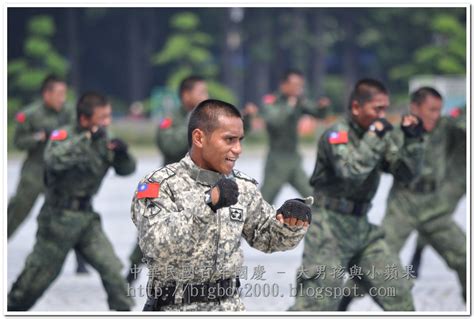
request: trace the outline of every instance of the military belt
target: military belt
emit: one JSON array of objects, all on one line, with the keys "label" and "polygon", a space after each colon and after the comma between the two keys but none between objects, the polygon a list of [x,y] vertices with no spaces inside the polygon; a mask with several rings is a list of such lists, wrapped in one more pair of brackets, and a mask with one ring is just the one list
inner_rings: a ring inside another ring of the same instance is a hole
[{"label": "military belt", "polygon": [[151,291],[149,295],[143,311],[160,311],[162,307],[170,305],[181,304],[189,304],[197,302],[217,302],[233,296],[238,293],[238,289],[240,286],[240,282],[239,278],[229,278],[220,280],[214,283],[194,284],[185,284],[183,292],[183,298],[181,303],[175,303],[176,286],[160,287]]},{"label": "military belt", "polygon": [[92,201],[91,203],[92,198],[90,196],[82,197],[62,197],[57,195],[53,198],[46,196],[46,203],[54,207],[63,209],[76,210],[92,210]]},{"label": "military belt", "polygon": [[323,202],[325,208],[339,213],[358,216],[362,216],[366,214],[370,210],[371,206],[372,206],[370,202],[357,202],[349,200],[344,198],[340,198],[324,197]]}]

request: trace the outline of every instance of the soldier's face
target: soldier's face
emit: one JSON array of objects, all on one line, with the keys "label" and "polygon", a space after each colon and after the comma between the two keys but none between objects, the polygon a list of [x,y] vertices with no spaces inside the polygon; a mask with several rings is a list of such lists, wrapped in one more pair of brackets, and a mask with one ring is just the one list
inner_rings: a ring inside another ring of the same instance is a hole
[{"label": "soldier's face", "polygon": [[291,97],[298,97],[302,95],[304,91],[304,78],[299,75],[295,74],[291,74],[286,81],[281,84],[281,92],[285,95]]},{"label": "soldier's face", "polygon": [[383,118],[386,116],[386,111],[389,106],[389,98],[387,94],[378,93],[372,96],[372,100],[368,101],[361,105],[355,101],[352,102],[352,113],[353,117],[360,126],[365,129],[368,129],[369,127],[376,119]]},{"label": "soldier's face", "polygon": [[107,127],[111,124],[112,118],[112,108],[110,104],[103,106],[94,108],[93,114],[90,118],[84,117],[86,116],[81,116],[81,126],[87,129],[91,129],[94,127]]},{"label": "soldier's face", "polygon": [[57,82],[53,84],[53,86],[48,90],[44,91],[43,95],[43,100],[44,102],[47,106],[52,108],[57,111],[60,111],[64,104],[66,100],[67,90],[67,86],[65,83],[61,82]]},{"label": "soldier's face", "polygon": [[196,82],[191,90],[183,92],[183,96],[182,97],[183,103],[187,110],[190,111],[200,103],[205,100],[209,98],[208,90],[207,88],[207,84],[203,81],[198,81],[200,82]]},{"label": "soldier's face", "polygon": [[225,116],[218,116],[218,126],[212,133],[204,133],[202,140],[202,168],[218,172],[226,175],[230,173],[234,167],[236,161],[239,157],[242,151],[241,146],[241,142],[244,136],[243,123],[241,119],[237,117]]},{"label": "soldier's face", "polygon": [[436,126],[438,121],[441,116],[442,106],[442,100],[438,98],[431,95],[428,95],[421,104],[411,104],[411,112],[418,116],[422,119],[425,130],[429,132],[433,130]]}]

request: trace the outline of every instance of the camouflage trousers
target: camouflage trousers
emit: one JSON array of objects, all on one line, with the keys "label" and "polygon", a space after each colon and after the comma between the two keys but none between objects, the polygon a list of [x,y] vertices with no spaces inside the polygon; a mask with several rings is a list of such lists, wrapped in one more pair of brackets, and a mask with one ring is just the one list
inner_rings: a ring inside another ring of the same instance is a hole
[{"label": "camouflage trousers", "polygon": [[27,159],[23,164],[21,171],[20,179],[14,196],[10,200],[8,206],[8,227],[7,225],[8,238],[10,238],[27,217],[32,209],[39,195],[44,192],[44,187],[43,176],[44,166],[42,162],[34,159]]},{"label": "camouflage trousers", "polygon": [[[454,213],[459,202],[466,193],[466,189],[465,178],[464,179],[464,184],[462,181],[458,183],[459,182],[450,182],[446,181],[443,185],[441,192],[445,198],[445,202],[447,206],[446,211],[454,215]],[[423,250],[425,246],[429,244],[428,242],[419,235],[417,239],[417,250]]]},{"label": "camouflage trousers", "polygon": [[392,189],[388,201],[387,212],[382,223],[386,233],[386,238],[387,242],[393,251],[399,253],[411,232],[416,230],[426,243],[433,247],[438,254],[444,259],[449,267],[457,272],[458,277],[462,287],[464,298],[466,293],[466,237],[464,231],[452,220],[453,201],[446,200],[442,193],[433,193],[429,194],[415,193],[408,190],[402,190]]},{"label": "camouflage trousers", "polygon": [[[181,304],[171,305],[163,307],[160,311],[245,311],[245,307],[243,303],[238,295],[233,296],[217,302],[199,302],[188,304]],[[147,306],[145,306],[144,311],[146,311]]]},{"label": "camouflage trousers", "polygon": [[98,271],[101,277],[102,284],[108,295],[108,304],[110,309],[119,310],[129,310],[134,301],[127,295],[126,283],[121,274],[122,265],[115,253],[111,244],[102,229],[100,217],[97,213],[90,211],[75,211],[58,209],[45,204],[42,208],[38,217],[38,230],[36,236],[36,240],[33,250],[28,256],[23,270],[13,285],[8,295],[8,311],[25,311],[31,308],[44,292],[58,276],[68,252],[73,248],[77,249],[91,266]]},{"label": "camouflage trousers", "polygon": [[309,183],[309,178],[304,171],[302,167],[302,161],[300,155],[296,153],[290,153],[271,151],[268,153],[265,166],[264,179],[261,189],[262,196],[268,203],[273,203],[279,192],[286,182],[288,183],[298,191],[302,197],[306,197],[312,195],[312,189]]},{"label": "camouflage trousers", "polygon": [[[412,296],[410,291],[413,285],[409,276],[404,274],[398,256],[392,253],[383,239],[383,231],[378,227],[368,222],[367,216],[359,217],[313,207],[313,222],[306,233],[302,264],[298,272],[296,283],[295,304],[288,310],[297,311],[336,311],[343,296],[360,296],[368,293],[385,311],[414,311],[414,306]],[[345,279],[354,280],[357,284],[351,285],[351,291],[345,291],[350,288],[345,285]]]}]

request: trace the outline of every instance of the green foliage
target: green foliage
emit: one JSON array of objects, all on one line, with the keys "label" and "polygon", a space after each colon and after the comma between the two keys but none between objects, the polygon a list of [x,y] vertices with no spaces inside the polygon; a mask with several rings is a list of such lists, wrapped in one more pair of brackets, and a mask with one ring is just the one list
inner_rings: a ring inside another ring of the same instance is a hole
[{"label": "green foliage", "polygon": [[30,69],[18,74],[16,78],[16,85],[23,90],[31,92],[38,91],[41,83],[48,73],[45,69]]},{"label": "green foliage", "polygon": [[25,43],[24,51],[26,55],[36,58],[40,58],[46,56],[47,54],[51,49],[50,44],[47,39],[35,36],[30,36]]},{"label": "green foliage", "polygon": [[48,74],[53,73],[59,76],[65,76],[68,70],[68,65],[66,60],[57,52],[52,43],[52,38],[55,33],[55,24],[51,17],[44,15],[32,17],[27,24],[28,35],[25,40],[23,48],[24,53],[23,57],[8,61],[8,87],[9,111],[13,114],[22,106],[32,101],[37,95],[41,84],[43,80]]},{"label": "green foliage", "polygon": [[199,27],[200,21],[199,23],[199,18],[194,13],[190,12],[184,12],[174,15],[171,19],[171,26],[176,29],[179,30],[187,31],[191,31]]},{"label": "green foliage", "polygon": [[234,94],[230,89],[216,81],[211,80],[207,82],[210,97],[213,98],[221,100],[235,105],[237,102],[237,100]]},{"label": "green foliage", "polygon": [[177,89],[181,81],[186,77],[192,74],[198,74],[206,78],[208,85],[210,95],[216,98],[235,103],[236,99],[235,95],[226,87],[216,82],[216,77],[219,70],[218,65],[213,56],[210,47],[214,42],[211,36],[199,30],[200,24],[199,16],[191,12],[182,12],[171,17],[170,24],[172,31],[164,45],[163,49],[152,56],[151,61],[153,65],[168,65],[172,66],[172,70],[168,76],[167,81],[167,86],[173,89]]},{"label": "green foliage", "polygon": [[28,31],[30,34],[34,34],[39,36],[50,37],[54,35],[55,31],[55,27],[54,22],[51,18],[51,17],[45,15],[41,15],[33,18],[28,22]]},{"label": "green foliage", "polygon": [[323,90],[327,96],[331,98],[332,102],[332,110],[336,112],[345,112],[347,101],[344,100],[344,96],[343,92],[345,87],[344,82],[341,76],[333,75],[328,75],[325,79],[323,86]]},{"label": "green foliage", "polygon": [[[419,30],[423,31],[424,37],[419,37],[419,41],[415,45],[407,43],[405,47],[412,46],[413,50],[410,56],[390,68],[389,73],[390,78],[393,80],[406,82],[411,76],[422,74],[436,74],[441,75],[466,74],[466,35],[465,24],[462,20],[462,10],[456,10],[452,9],[449,13],[444,10],[419,10],[414,14],[409,14],[406,20],[409,25],[412,24],[414,32],[411,39],[400,39],[401,44],[410,40],[415,42]],[[426,34],[431,35],[426,38]]]},{"label": "green foliage", "polygon": [[161,52],[157,54],[152,57],[152,63],[160,65],[172,62],[179,58],[185,58],[192,44],[188,42],[188,37],[184,35],[178,34],[179,35],[174,35],[170,37],[166,43],[164,48]]}]

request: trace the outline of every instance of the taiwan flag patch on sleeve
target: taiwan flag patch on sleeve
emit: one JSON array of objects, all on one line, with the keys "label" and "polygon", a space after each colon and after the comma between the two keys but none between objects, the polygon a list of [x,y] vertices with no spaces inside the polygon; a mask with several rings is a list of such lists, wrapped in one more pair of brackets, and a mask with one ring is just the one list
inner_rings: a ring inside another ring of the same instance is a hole
[{"label": "taiwan flag patch on sleeve", "polygon": [[137,199],[148,198],[157,198],[159,194],[160,187],[160,183],[141,183],[138,185],[137,194]]},{"label": "taiwan flag patch on sleeve", "polygon": [[456,118],[460,116],[461,114],[461,109],[459,108],[455,108],[451,110],[450,113],[449,113],[452,118]]},{"label": "taiwan flag patch on sleeve", "polygon": [[18,123],[23,124],[25,122],[26,118],[26,117],[25,113],[21,112],[20,112],[16,114],[15,118]]},{"label": "taiwan flag patch on sleeve", "polygon": [[332,144],[344,144],[348,143],[348,135],[347,131],[337,131],[339,132],[334,131],[329,134],[329,143]]},{"label": "taiwan flag patch on sleeve", "polygon": [[263,96],[263,100],[262,98],[264,104],[274,104],[276,100],[276,96],[272,94],[267,94]]},{"label": "taiwan flag patch on sleeve", "polygon": [[58,141],[65,140],[67,138],[68,134],[66,130],[54,130],[51,134],[50,136],[50,140],[54,141]]}]

